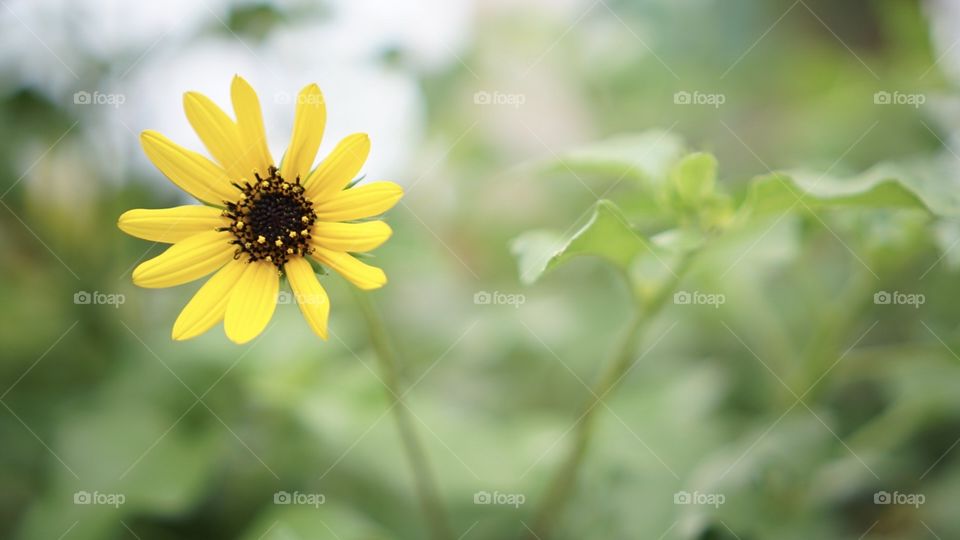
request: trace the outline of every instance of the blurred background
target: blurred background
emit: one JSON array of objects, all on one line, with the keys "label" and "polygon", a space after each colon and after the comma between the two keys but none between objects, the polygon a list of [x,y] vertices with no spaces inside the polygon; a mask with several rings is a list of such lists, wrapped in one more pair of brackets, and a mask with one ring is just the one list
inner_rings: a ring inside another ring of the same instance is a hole
[{"label": "blurred background", "polygon": [[[594,437],[570,501],[552,520],[555,538],[797,539],[818,538],[959,538],[960,485],[960,340],[955,299],[960,295],[957,140],[960,129],[960,7],[956,2],[901,0],[600,0],[238,1],[0,0],[0,305],[0,537],[27,539],[421,539],[427,532],[360,311],[338,276],[323,278],[332,300],[331,340],[317,341],[294,305],[282,305],[262,339],[242,348],[228,342],[219,328],[187,343],[171,342],[172,323],[199,283],[168,290],[142,290],[131,285],[131,268],[163,248],[119,233],[115,219],[129,208],[161,208],[187,202],[139,150],[138,132],[154,128],[191,149],[202,150],[181,110],[181,93],[197,89],[227,107],[231,76],[241,74],[260,92],[274,156],[286,146],[293,120],[292,95],[316,81],[327,96],[328,120],[321,156],[347,133],[368,131],[373,145],[365,176],[404,184],[408,195],[387,217],[396,235],[374,255],[391,282],[374,296],[401,354],[408,399],[456,535],[466,540],[516,538],[527,532],[549,480],[573,443],[573,429],[597,378],[624,336],[633,310],[618,274],[596,258],[577,259],[532,284],[523,284],[510,241],[532,229],[576,230],[600,196],[619,202],[634,218],[641,186],[617,171],[580,170],[569,155],[616,135],[659,131],[658,139],[718,156],[722,189],[742,201],[751,177],[787,168],[849,178],[881,161],[931,167],[924,184],[941,211],[844,208],[820,212],[790,212],[744,227],[695,262],[679,287],[723,296],[722,305],[666,304],[629,373],[597,412]],[[894,306],[874,297],[895,290],[924,301]],[[642,235],[660,233],[656,221],[637,225]]]}]

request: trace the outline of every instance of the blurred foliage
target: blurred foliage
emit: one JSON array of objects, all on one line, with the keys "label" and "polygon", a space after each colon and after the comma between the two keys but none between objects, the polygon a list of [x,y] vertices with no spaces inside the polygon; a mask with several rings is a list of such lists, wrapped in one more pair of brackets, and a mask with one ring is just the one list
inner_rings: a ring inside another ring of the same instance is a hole
[{"label": "blurred foliage", "polygon": [[[409,187],[404,203],[388,215],[395,237],[375,255],[392,282],[375,295],[406,363],[407,398],[436,471],[453,526],[463,538],[519,538],[572,441],[570,431],[636,308],[647,314],[653,292],[662,288],[725,299],[713,305],[667,301],[652,320],[635,364],[598,412],[595,434],[571,502],[556,518],[556,538],[897,538],[960,537],[954,505],[960,499],[958,273],[960,235],[957,160],[944,145],[958,126],[933,102],[954,92],[937,67],[922,4],[912,1],[611,1],[549,10],[545,2],[475,5],[471,45],[443,69],[422,70],[399,48],[384,50],[385,70],[414,78],[426,102],[425,140],[397,179]],[[179,205],[158,174],[107,158],[90,116],[1,66],[7,80],[0,101],[0,303],[0,381],[0,537],[25,539],[320,538],[342,539],[424,538],[425,529],[361,316],[337,276],[323,277],[333,302],[330,341],[317,342],[293,305],[282,305],[264,337],[247,348],[230,346],[218,330],[184,344],[169,341],[173,319],[199,284],[168,290],[137,290],[129,281],[132,266],[163,249],[121,235],[114,220],[126,208]],[[304,12],[331,8],[242,2],[229,10],[228,31],[212,16],[205,31],[257,41],[288,28]],[[928,94],[927,107],[876,106],[878,91]],[[474,92],[495,90],[527,96],[520,107],[478,105]],[[676,92],[726,95],[721,108],[675,104]],[[724,495],[722,506],[674,504],[680,491]],[[524,494],[523,506],[475,504],[475,493]],[[924,505],[874,504],[877,492],[924,495]],[[81,291],[124,295],[118,306],[74,303]],[[124,495],[123,505],[75,504],[79,492]],[[325,495],[318,506],[274,503],[283,492]],[[481,292],[524,295],[517,305],[477,304]],[[884,293],[923,297],[922,304],[884,303]],[[102,65],[82,74],[86,81],[106,76]]]}]

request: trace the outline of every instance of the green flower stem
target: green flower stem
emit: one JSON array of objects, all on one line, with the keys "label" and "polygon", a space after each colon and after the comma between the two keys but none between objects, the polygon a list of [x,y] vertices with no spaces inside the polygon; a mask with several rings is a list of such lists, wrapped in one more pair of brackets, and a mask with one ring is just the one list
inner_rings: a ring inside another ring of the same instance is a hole
[{"label": "green flower stem", "polygon": [[636,360],[635,354],[644,338],[649,323],[656,316],[673,293],[694,258],[695,253],[689,253],[680,262],[672,278],[659,289],[655,295],[645,301],[635,295],[636,313],[628,328],[621,345],[603,373],[591,389],[591,395],[586,404],[576,428],[574,444],[566,458],[549,483],[543,500],[535,516],[534,525],[529,534],[530,539],[545,540],[551,536],[552,530],[572,493],[577,474],[586,455],[592,437],[595,414],[600,405],[618,386]]},{"label": "green flower stem", "polygon": [[357,290],[356,296],[367,325],[368,329],[384,378],[391,410],[414,477],[416,491],[420,506],[431,532],[431,537],[436,540],[452,540],[454,536],[449,526],[433,473],[411,418],[411,413],[403,401],[397,355],[389,337],[382,319],[368,293]]}]

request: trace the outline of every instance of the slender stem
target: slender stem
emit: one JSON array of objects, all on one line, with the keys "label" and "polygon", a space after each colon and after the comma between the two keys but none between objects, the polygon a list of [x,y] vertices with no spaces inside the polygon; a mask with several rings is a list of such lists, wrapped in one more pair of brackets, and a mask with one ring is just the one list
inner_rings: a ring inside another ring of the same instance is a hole
[{"label": "slender stem", "polygon": [[628,328],[621,345],[603,373],[591,389],[591,395],[586,404],[576,428],[574,444],[566,458],[549,483],[546,494],[535,517],[534,526],[529,537],[533,539],[545,540],[551,536],[551,530],[572,493],[577,474],[586,455],[592,436],[595,413],[602,401],[615,389],[634,363],[636,351],[642,340],[648,323],[660,311],[693,261],[694,253],[690,253],[681,260],[672,279],[660,287],[656,294],[645,302],[635,297],[637,311]]},{"label": "slender stem", "polygon": [[403,401],[397,355],[379,313],[366,292],[356,291],[357,299],[364,316],[372,342],[384,376],[391,410],[413,473],[418,500],[432,536],[436,540],[446,540],[454,538],[448,524],[435,479],[411,418],[411,412]]}]

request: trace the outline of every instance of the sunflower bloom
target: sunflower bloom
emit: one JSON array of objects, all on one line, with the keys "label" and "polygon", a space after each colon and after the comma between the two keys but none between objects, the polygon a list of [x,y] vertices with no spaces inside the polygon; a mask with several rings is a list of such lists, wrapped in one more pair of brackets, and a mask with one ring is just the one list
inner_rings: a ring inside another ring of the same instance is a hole
[{"label": "sunflower bloom", "polygon": [[315,83],[304,88],[298,96],[291,143],[278,167],[267,146],[260,103],[254,89],[238,75],[232,80],[231,95],[236,121],[205,96],[191,91],[183,95],[187,119],[214,160],[180,146],[155,131],[141,133],[143,150],[155,166],[177,186],[204,204],[162,209],[134,209],[121,215],[117,226],[130,235],[150,241],[173,244],[164,253],[139,265],[133,272],[133,282],[140,287],[161,288],[185,284],[213,274],[195,293],[173,325],[172,336],[176,341],[197,337],[223,320],[226,336],[238,345],[252,340],[266,327],[276,308],[281,277],[286,276],[304,318],[316,334],[326,340],[330,303],[309,259],[338,273],[360,289],[371,290],[386,284],[386,273],[357,259],[353,254],[373,250],[387,240],[393,231],[384,221],[371,219],[389,210],[402,197],[402,188],[393,182],[380,181],[351,187],[368,155],[370,144],[367,134],[354,134],[342,139],[329,156],[313,168],[325,125],[326,111],[323,96]]}]

